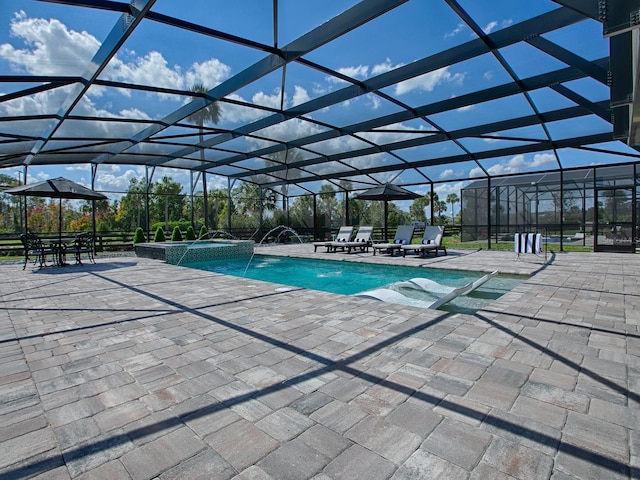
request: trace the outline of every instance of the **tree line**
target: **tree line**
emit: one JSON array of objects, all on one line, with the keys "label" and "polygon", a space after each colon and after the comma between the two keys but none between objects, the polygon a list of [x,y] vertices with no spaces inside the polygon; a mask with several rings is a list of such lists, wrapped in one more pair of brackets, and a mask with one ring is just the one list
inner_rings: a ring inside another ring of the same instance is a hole
[{"label": "tree line", "polygon": [[[194,193],[193,197],[184,192],[182,185],[166,175],[148,186],[143,178],[132,178],[125,193],[113,200],[95,201],[96,230],[100,233],[118,232],[134,232],[138,226],[145,229],[148,215],[150,232],[161,226],[169,234],[176,224],[183,226],[192,225],[197,232],[204,225],[210,230],[228,230],[228,218],[233,229],[256,229],[261,223],[264,228],[287,224],[293,228],[313,228],[313,195],[289,198],[270,189],[261,189],[257,184],[242,182],[231,190],[230,197],[226,189],[215,189],[208,192],[205,206],[203,189]],[[0,231],[10,234],[24,231],[24,201],[28,210],[27,221],[30,232],[53,233],[58,229],[58,200],[35,197],[22,197],[0,194]],[[340,192],[351,187],[346,181],[338,189],[329,184],[323,185],[317,196],[316,211],[318,225],[330,228],[340,225],[345,221],[345,196]],[[63,200],[63,231],[88,231],[92,229],[92,203],[88,201],[75,201]],[[382,225],[383,202],[358,200],[349,197],[349,223],[356,225]],[[388,224],[392,226],[413,221],[429,222],[427,209],[432,202],[428,195],[413,201],[408,211],[404,211],[392,202],[388,207]],[[451,222],[451,217],[443,215],[447,210],[446,201],[440,201],[436,193],[433,203],[436,224]],[[0,173],[2,189],[17,185],[17,179]],[[460,200],[450,194],[447,199],[452,208]]]}]

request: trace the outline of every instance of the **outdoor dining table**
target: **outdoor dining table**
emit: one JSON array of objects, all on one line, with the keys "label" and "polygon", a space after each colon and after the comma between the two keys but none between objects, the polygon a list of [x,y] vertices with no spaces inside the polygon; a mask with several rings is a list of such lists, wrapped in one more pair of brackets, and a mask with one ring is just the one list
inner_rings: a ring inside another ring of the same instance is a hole
[{"label": "outdoor dining table", "polygon": [[70,237],[66,238],[59,238],[51,239],[47,240],[48,245],[56,252],[55,257],[55,264],[59,266],[65,266],[69,264],[66,262],[66,258],[67,248],[74,242],[74,237]]}]

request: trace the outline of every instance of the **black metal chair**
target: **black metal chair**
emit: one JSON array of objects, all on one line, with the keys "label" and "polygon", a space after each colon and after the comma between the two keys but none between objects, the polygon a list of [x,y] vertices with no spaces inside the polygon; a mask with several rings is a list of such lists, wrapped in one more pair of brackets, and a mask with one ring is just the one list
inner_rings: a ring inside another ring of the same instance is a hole
[{"label": "black metal chair", "polygon": [[27,233],[20,236],[24,249],[25,257],[23,267],[23,271],[26,267],[26,264],[30,259],[34,261],[34,264],[38,264],[40,269],[46,265],[46,256],[51,254],[55,265],[56,261],[57,253],[54,248],[45,246],[41,238],[36,235],[31,233]]},{"label": "black metal chair", "polygon": [[86,255],[90,262],[95,264],[94,253],[94,244],[93,235],[90,231],[76,236],[73,244],[67,247],[66,253],[70,254],[73,253],[77,264],[82,264],[82,254]]}]

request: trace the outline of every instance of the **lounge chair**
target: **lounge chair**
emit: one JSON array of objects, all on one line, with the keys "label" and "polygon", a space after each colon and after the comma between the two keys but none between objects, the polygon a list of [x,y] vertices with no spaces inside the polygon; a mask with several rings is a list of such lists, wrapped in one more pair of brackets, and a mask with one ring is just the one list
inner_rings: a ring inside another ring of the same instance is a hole
[{"label": "lounge chair", "polygon": [[383,288],[375,289],[355,294],[354,296],[369,298],[389,303],[396,303],[406,305],[412,305],[419,306],[423,308],[436,309],[441,306],[459,296],[469,292],[471,288],[471,283],[457,288],[431,302],[418,301],[402,294],[403,293],[387,288]]},{"label": "lounge chair", "polygon": [[346,242],[350,241],[353,234],[354,226],[344,226],[340,227],[339,231],[334,241],[315,242],[313,243],[314,247],[314,252],[316,252],[318,247],[326,247],[328,253],[332,248],[332,243],[337,242]]},{"label": "lounge chair", "polygon": [[386,243],[372,244],[374,257],[377,251],[375,250],[385,251],[393,256],[395,252],[400,250],[403,245],[410,244],[413,236],[414,229],[414,225],[398,225],[393,243]]},{"label": "lounge chair", "polygon": [[[415,278],[405,282],[398,282],[393,285],[396,287],[405,287],[430,292],[444,294],[432,302],[420,302],[419,305],[425,308],[435,309],[449,302],[459,296],[468,294],[478,288],[492,278],[499,274],[497,270],[474,281],[459,287],[452,287],[440,284],[431,280],[422,278]],[[374,299],[388,303],[411,304],[415,304],[415,301],[411,303],[411,299],[400,292],[389,288],[380,288],[359,293],[354,295],[355,296]]]},{"label": "lounge chair", "polygon": [[[447,294],[456,289],[456,287],[441,284],[428,278],[413,278],[409,280],[395,283],[392,286],[397,287],[409,288],[417,290],[422,290],[430,293]],[[478,288],[492,278],[499,274],[499,269],[483,276],[469,284],[471,288],[468,293]]]},{"label": "lounge chair", "polygon": [[358,230],[355,239],[347,242],[337,241],[331,242],[333,251],[336,252],[338,248],[350,254],[352,249],[364,252],[369,250],[368,249],[372,244],[371,239],[373,232],[373,226],[361,226]]},{"label": "lounge chair", "polygon": [[445,227],[441,226],[426,226],[422,241],[420,244],[415,244],[403,245],[401,248],[404,257],[408,251],[412,251],[424,257],[427,254],[433,252],[437,256],[440,249],[447,255],[446,247],[441,243],[444,235]]}]

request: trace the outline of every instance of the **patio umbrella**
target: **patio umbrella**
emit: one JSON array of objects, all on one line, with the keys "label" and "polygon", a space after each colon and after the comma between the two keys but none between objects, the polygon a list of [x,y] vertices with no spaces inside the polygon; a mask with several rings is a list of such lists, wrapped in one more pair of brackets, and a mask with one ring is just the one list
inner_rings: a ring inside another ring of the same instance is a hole
[{"label": "patio umbrella", "polygon": [[384,239],[387,240],[387,227],[388,205],[388,201],[399,200],[410,200],[422,197],[422,195],[410,191],[402,187],[387,182],[386,184],[373,187],[355,196],[355,198],[361,200],[379,200],[384,201]]},{"label": "patio umbrella", "polygon": [[[50,198],[58,198],[60,202],[59,209],[59,242],[62,243],[62,199],[104,200],[109,197],[94,191],[63,177],[51,179],[41,182],[14,187],[3,191],[5,193],[22,196],[32,196]],[[25,222],[25,230],[28,229]]]}]

